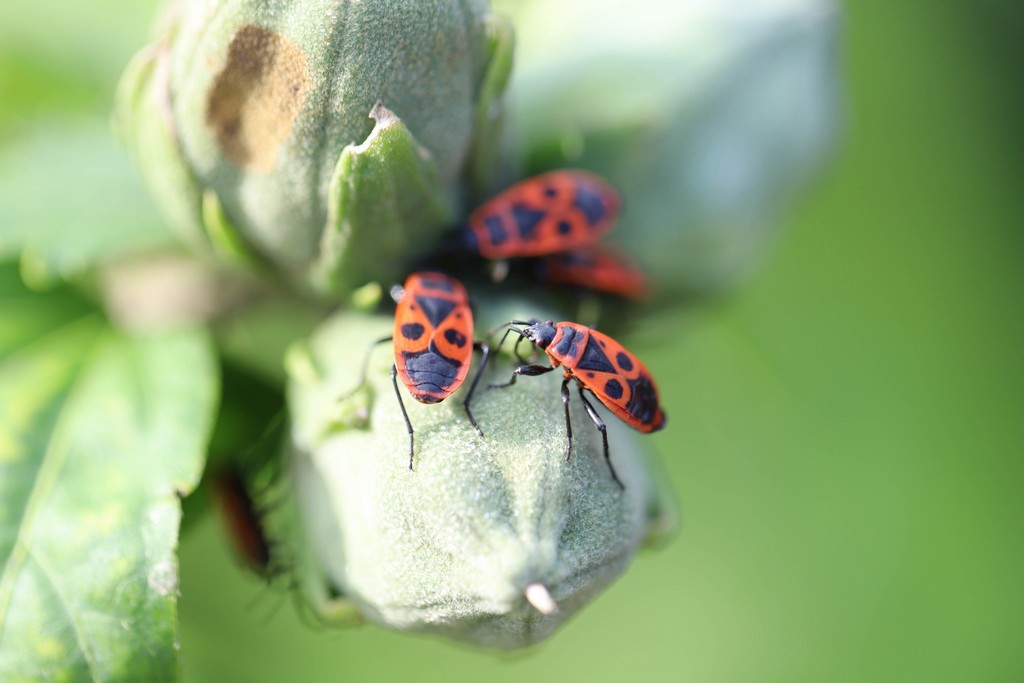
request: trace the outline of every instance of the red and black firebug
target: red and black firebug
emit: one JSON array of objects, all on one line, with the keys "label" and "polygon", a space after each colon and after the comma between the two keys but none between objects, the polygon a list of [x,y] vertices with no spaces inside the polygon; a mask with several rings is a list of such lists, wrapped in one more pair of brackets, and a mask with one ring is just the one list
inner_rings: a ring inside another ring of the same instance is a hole
[{"label": "red and black firebug", "polygon": [[590,172],[572,169],[563,169],[549,172],[526,179],[508,188],[475,209],[469,217],[464,237],[468,247],[484,258],[495,260],[522,257],[534,257],[565,251],[594,243],[612,228],[617,218],[620,204],[619,194],[602,178]]},{"label": "red and black firebug", "polygon": [[482,352],[482,362],[463,403],[469,421],[479,434],[484,435],[469,407],[482,371],[487,362],[489,351],[487,343],[473,341],[474,325],[473,314],[466,290],[459,280],[439,272],[421,271],[409,275],[403,287],[394,287],[391,293],[396,302],[393,334],[374,343],[393,342],[394,358],[391,373],[392,383],[409,433],[409,469],[413,468],[414,450],[414,429],[407,413],[398,383],[399,378],[413,398],[422,403],[432,404],[441,402],[461,387],[468,374],[474,349]]},{"label": "red and black firebug", "polygon": [[[566,458],[570,458],[572,447],[572,430],[569,409],[569,381],[575,379],[579,388],[579,395],[589,416],[602,435],[605,458],[614,481],[622,487],[610,459],[606,426],[583,392],[588,391],[618,417],[636,430],[646,433],[657,431],[664,427],[666,419],[660,403],[659,392],[649,371],[637,358],[614,339],[596,330],[574,322],[530,321],[513,320],[506,325],[507,329],[498,345],[499,349],[511,331],[521,336],[515,346],[517,357],[524,363],[515,369],[508,383],[490,386],[500,388],[512,386],[520,375],[541,375],[562,366],[564,377],[561,388],[561,397],[564,405],[567,439]],[[547,354],[552,366],[531,364],[518,355],[518,344],[525,338]]]}]

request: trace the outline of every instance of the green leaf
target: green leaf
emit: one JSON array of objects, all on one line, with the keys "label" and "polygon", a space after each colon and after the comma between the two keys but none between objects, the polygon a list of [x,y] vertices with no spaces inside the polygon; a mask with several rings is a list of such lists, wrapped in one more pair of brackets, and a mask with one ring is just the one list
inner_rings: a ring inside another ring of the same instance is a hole
[{"label": "green leaf", "polygon": [[11,267],[0,268],[0,470],[0,681],[72,680],[176,680],[178,664],[176,610],[178,571],[175,553],[181,512],[179,497],[194,488],[201,471],[217,393],[216,369],[210,347],[202,331],[184,330],[135,337],[112,330],[102,317],[63,291],[34,295],[15,285]]},{"label": "green leaf", "polygon": [[234,363],[273,386],[283,387],[286,382],[284,362],[286,352],[291,344],[309,335],[328,313],[322,308],[294,298],[275,298],[267,297],[217,321],[214,327],[214,334],[221,357]]},{"label": "green leaf", "polygon": [[110,94],[119,72],[149,28],[157,3],[150,0],[103,0],[86,4],[65,2],[61,0],[42,0],[34,3],[4,3],[0,9],[0,62],[5,55],[18,54],[37,60],[54,73],[62,73],[64,81],[77,80],[82,87],[89,87],[103,99]]},{"label": "green leaf", "polygon": [[149,28],[156,3],[151,0],[101,0],[95,3],[69,3],[64,0],[43,0],[37,3],[0,3],[0,109],[0,141],[13,140],[32,127],[33,122],[45,117],[75,118],[83,116],[103,117],[109,112],[111,95],[119,72]]},{"label": "green leaf", "polygon": [[33,285],[42,286],[76,275],[100,263],[137,251],[165,245],[172,239],[145,193],[127,154],[104,123],[94,123],[50,127],[6,149],[0,157],[0,259],[22,258],[22,275]]},{"label": "green leaf", "polygon": [[62,116],[89,114],[101,111],[108,106],[107,99],[95,88],[95,83],[85,82],[57,67],[43,55],[26,53],[0,41],[0,100],[6,105],[0,109],[0,144],[17,138],[30,122],[57,112]]},{"label": "green leaf", "polygon": [[342,292],[370,281],[388,282],[401,279],[404,272],[403,261],[420,244],[429,243],[440,231],[448,228],[454,217],[453,204],[447,196],[432,156],[420,146],[399,118],[379,103],[369,113],[377,123],[363,144],[347,146],[342,153],[331,182],[328,224],[323,237],[321,255],[313,277],[318,289]]}]

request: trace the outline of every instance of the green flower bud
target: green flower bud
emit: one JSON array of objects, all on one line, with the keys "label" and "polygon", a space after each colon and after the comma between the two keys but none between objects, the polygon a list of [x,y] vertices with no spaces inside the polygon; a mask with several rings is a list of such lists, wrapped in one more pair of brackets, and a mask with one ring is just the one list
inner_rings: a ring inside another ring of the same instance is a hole
[{"label": "green flower bud", "polygon": [[337,0],[288,2],[224,0],[215,3],[186,0],[170,4],[161,39],[138,56],[123,77],[119,99],[120,119],[156,197],[174,225],[232,259],[267,263],[296,279],[335,293],[369,281],[396,278],[400,261],[451,224],[465,188],[488,184],[500,118],[499,100],[510,68],[511,33],[489,16],[484,1],[424,3],[416,0],[384,0],[372,3]]},{"label": "green flower bud", "polygon": [[408,469],[408,434],[388,375],[393,359],[391,344],[380,344],[371,352],[367,385],[354,393],[361,367],[352,359],[391,329],[391,319],[348,313],[331,318],[306,345],[294,349],[291,356],[292,472],[305,549],[298,563],[310,602],[327,621],[352,622],[351,605],[371,621],[399,630],[434,633],[488,647],[511,649],[541,641],[618,576],[652,532],[664,532],[664,498],[657,491],[642,448],[643,436],[609,419],[612,461],[625,489],[613,482],[603,456],[601,437],[576,399],[571,402],[575,445],[570,461],[565,460],[566,436],[558,373],[523,378],[510,388],[488,388],[487,383],[508,381],[515,361],[503,353],[490,363],[472,405],[485,436],[480,437],[468,422],[462,405],[467,386],[441,404],[421,405],[400,389],[415,431],[415,468]]}]

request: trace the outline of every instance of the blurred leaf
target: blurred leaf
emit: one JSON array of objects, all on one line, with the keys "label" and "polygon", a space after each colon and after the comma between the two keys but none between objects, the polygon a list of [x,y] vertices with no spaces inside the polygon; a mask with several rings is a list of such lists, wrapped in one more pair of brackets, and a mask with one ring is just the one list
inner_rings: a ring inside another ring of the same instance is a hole
[{"label": "blurred leaf", "polygon": [[112,330],[100,316],[63,290],[34,295],[18,285],[11,266],[0,269],[0,490],[0,672],[0,681],[74,680],[175,680],[178,665],[176,611],[178,572],[175,554],[180,516],[179,496],[194,488],[200,474],[217,391],[214,360],[204,333],[186,330],[134,337]]},{"label": "blurred leaf", "polygon": [[39,128],[37,133],[10,146],[0,156],[0,259],[21,258],[24,276],[34,285],[42,286],[54,280],[71,277],[102,262],[139,250],[165,245],[172,239],[145,193],[127,154],[118,143],[106,125],[94,123],[60,127]]},{"label": "blurred leaf", "polygon": [[96,111],[102,110],[105,101],[94,85],[77,79],[63,71],[47,60],[36,55],[23,53],[4,45],[0,50],[0,101],[4,102],[4,107],[0,108],[0,141],[11,138],[31,120],[50,112],[59,112],[63,115],[79,112]]},{"label": "blurred leaf", "polygon": [[33,3],[0,3],[0,109],[0,142],[13,139],[31,129],[33,121],[46,116],[75,117],[104,115],[108,112],[118,73],[134,50],[145,40],[156,3],[150,1],[106,0],[90,3],[69,3],[62,0],[44,0]]},{"label": "blurred leaf", "polygon": [[30,56],[73,79],[110,92],[124,63],[146,38],[157,3],[150,0],[100,0],[88,3],[69,3],[63,0],[41,0],[33,3],[4,3],[0,8],[0,62],[5,54],[14,53]]},{"label": "blurred leaf", "polygon": [[308,302],[290,298],[277,299],[268,297],[217,321],[214,331],[220,355],[271,386],[283,387],[286,380],[284,361],[286,349],[295,341],[309,336],[329,311]]}]

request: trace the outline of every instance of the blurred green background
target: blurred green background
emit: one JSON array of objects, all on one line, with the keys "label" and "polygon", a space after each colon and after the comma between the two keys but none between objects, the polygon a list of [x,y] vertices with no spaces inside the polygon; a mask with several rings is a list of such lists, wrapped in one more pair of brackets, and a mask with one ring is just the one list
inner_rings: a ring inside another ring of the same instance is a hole
[{"label": "blurred green background", "polygon": [[[652,438],[680,500],[683,526],[667,549],[642,554],[628,574],[546,644],[524,655],[496,655],[371,627],[347,631],[314,629],[302,621],[287,596],[269,591],[238,569],[214,519],[201,521],[183,541],[181,619],[186,682],[379,680],[1024,681],[1024,371],[1024,148],[1021,144],[1024,13],[1014,1],[850,3],[845,9],[843,48],[847,99],[844,141],[833,165],[795,210],[762,269],[731,296],[649,322],[633,345],[662,383],[671,426]],[[109,0],[79,5],[51,0],[0,8],[0,146],[15,147],[30,133],[105,118],[120,67],[145,38],[155,4]]]}]

